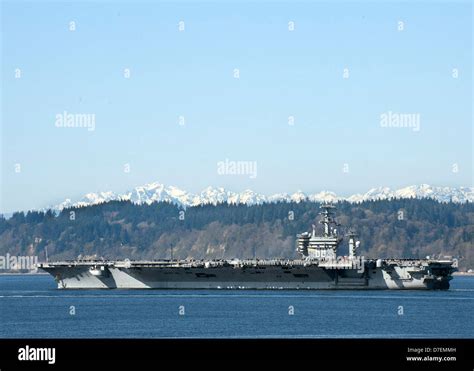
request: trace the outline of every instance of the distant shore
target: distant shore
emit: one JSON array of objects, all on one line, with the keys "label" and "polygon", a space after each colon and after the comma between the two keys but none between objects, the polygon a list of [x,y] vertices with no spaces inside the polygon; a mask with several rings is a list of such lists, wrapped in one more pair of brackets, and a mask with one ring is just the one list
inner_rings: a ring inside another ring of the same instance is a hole
[{"label": "distant shore", "polygon": [[474,272],[455,272],[454,271],[453,276],[474,276]]}]

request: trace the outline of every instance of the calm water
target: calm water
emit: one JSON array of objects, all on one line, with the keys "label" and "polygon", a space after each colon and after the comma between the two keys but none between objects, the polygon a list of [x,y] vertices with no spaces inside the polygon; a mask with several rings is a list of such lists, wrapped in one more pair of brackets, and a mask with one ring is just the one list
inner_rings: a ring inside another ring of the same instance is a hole
[{"label": "calm water", "polygon": [[[182,337],[381,337],[407,337],[474,338],[474,277],[457,277],[452,281],[451,291],[379,291],[375,292],[339,291],[170,291],[139,290],[129,291],[112,290],[58,291],[52,278],[45,275],[0,275],[0,338],[47,338],[94,338],[125,337],[129,338]],[[289,306],[294,307],[294,315],[289,315]],[[404,315],[398,315],[399,306],[403,307]],[[179,315],[180,306],[184,306],[184,315]],[[75,315],[70,314],[71,305],[75,307]]]}]

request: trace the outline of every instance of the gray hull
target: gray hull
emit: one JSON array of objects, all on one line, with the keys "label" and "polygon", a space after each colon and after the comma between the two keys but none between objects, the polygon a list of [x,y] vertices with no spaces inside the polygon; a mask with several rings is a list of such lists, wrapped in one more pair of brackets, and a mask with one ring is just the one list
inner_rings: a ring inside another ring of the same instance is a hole
[{"label": "gray hull", "polygon": [[261,263],[235,266],[222,262],[213,266],[157,262],[113,262],[101,263],[97,262],[49,263],[41,264],[40,268],[51,274],[56,280],[60,289],[301,289],[324,290],[341,289],[345,290],[384,289],[448,289],[452,271],[451,264],[444,262],[435,262],[415,260],[395,264],[391,261],[384,261],[383,266],[377,266],[374,261],[365,263],[364,269],[338,269],[323,267],[316,265],[290,264],[269,264]]}]

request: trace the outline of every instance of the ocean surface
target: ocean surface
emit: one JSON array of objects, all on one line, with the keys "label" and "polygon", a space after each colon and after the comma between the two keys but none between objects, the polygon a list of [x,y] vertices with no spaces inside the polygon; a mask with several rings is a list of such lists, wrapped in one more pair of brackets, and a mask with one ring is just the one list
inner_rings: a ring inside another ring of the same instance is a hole
[{"label": "ocean surface", "polygon": [[275,291],[131,290],[97,290],[71,291],[57,290],[54,280],[48,275],[0,275],[0,338],[251,338],[470,338],[474,338],[474,277],[454,277],[449,291]]}]

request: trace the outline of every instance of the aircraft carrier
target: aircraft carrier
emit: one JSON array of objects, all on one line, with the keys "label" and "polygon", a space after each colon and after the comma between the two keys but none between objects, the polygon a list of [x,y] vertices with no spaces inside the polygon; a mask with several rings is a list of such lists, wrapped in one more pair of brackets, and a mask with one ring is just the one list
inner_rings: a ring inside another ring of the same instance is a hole
[{"label": "aircraft carrier", "polygon": [[457,266],[456,261],[449,257],[438,259],[367,259],[357,254],[360,244],[354,231],[347,232],[347,255],[337,255],[343,240],[337,230],[338,224],[334,217],[335,205],[321,205],[321,218],[319,222],[324,228],[319,236],[314,225],[311,232],[306,232],[298,235],[296,240],[298,259],[243,260],[237,259],[223,260],[183,260],[131,261],[127,259],[118,261],[98,260],[83,260],[39,263],[39,268],[49,273],[55,278],[59,289],[311,289],[315,290],[326,289],[358,290],[377,289],[411,289],[446,290]]}]

